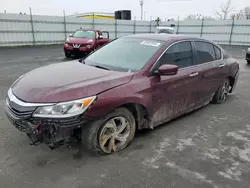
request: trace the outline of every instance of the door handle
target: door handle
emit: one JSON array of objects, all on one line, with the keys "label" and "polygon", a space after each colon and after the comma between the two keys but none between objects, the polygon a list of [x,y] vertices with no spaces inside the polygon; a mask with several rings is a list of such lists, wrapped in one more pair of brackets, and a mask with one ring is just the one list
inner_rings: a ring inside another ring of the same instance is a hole
[{"label": "door handle", "polygon": [[197,72],[193,72],[195,73],[192,73],[188,76],[193,77],[199,75],[199,73]]},{"label": "door handle", "polygon": [[225,67],[225,64],[221,64],[217,67],[221,68]]}]

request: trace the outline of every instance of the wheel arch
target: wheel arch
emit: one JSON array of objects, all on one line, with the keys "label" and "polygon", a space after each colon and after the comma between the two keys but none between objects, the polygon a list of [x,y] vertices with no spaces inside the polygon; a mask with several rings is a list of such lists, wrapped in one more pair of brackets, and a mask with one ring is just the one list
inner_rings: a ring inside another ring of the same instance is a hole
[{"label": "wheel arch", "polygon": [[135,119],[137,128],[139,130],[146,128],[149,128],[149,113],[146,107],[143,105],[139,103],[127,103],[119,106],[116,108],[122,107],[127,108],[133,115]]}]

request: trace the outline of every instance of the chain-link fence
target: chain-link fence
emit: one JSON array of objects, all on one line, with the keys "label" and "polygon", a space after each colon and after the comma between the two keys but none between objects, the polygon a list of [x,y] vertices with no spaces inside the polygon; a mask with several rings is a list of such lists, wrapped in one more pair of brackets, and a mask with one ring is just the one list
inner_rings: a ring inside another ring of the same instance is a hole
[{"label": "chain-link fence", "polygon": [[[131,34],[144,33],[150,33],[155,32],[157,24],[155,21],[121,20],[111,20],[95,19],[79,18],[63,16],[48,16],[11,14],[3,13],[0,16],[0,46],[27,45],[35,45],[48,44],[63,43],[66,37],[71,33],[80,28],[93,29],[97,29],[110,32],[110,38],[116,38]],[[224,21],[216,20],[187,20],[183,21],[164,21],[159,23],[159,26],[169,26],[173,24],[175,25],[175,30],[177,34],[182,34],[197,37],[203,37],[214,41],[221,44],[238,45],[250,45],[250,20],[222,20]]]}]

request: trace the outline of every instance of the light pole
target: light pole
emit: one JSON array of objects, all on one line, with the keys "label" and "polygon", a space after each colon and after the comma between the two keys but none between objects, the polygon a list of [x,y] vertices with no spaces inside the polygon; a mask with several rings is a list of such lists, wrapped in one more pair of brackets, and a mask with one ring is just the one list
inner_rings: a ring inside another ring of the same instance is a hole
[{"label": "light pole", "polygon": [[141,20],[143,20],[143,10],[144,0],[140,0],[141,12]]}]

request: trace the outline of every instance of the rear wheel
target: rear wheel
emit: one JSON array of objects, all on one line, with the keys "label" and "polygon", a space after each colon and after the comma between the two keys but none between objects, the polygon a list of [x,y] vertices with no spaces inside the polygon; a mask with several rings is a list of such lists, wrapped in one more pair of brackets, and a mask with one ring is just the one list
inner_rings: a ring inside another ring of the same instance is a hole
[{"label": "rear wheel", "polygon": [[98,120],[90,124],[85,126],[82,130],[82,138],[83,146],[93,153],[104,154],[110,154],[114,152],[118,152],[122,150],[128,146],[128,144],[134,139],[136,125],[134,117],[128,109],[124,108],[117,108],[116,110],[109,114],[104,118],[102,120]]},{"label": "rear wheel", "polygon": [[65,51],[65,56],[66,58],[70,58],[71,56],[71,52],[67,51]]},{"label": "rear wheel", "polygon": [[226,101],[227,98],[230,90],[231,88],[230,84],[230,80],[227,78],[226,78],[223,83],[218,89],[215,94],[212,100],[213,103],[220,104]]}]

